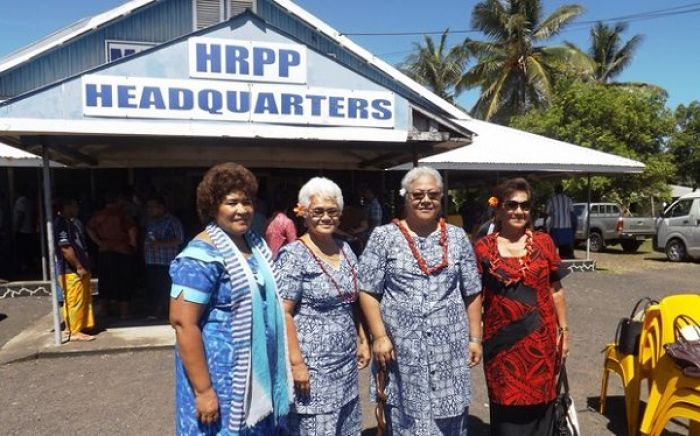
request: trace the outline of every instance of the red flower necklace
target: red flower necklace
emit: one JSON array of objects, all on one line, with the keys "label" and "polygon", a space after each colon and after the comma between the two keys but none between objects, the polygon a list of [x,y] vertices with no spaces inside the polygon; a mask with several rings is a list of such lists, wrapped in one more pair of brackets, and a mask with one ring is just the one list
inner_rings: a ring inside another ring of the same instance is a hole
[{"label": "red flower necklace", "polygon": [[[520,267],[518,271],[521,276],[520,278],[524,279],[526,273],[529,269],[532,259],[532,254],[534,251],[533,235],[530,230],[526,230],[525,233],[526,237],[524,246],[525,250],[525,255],[521,257],[517,257]],[[496,274],[501,264],[505,264],[502,257],[499,252],[498,247],[498,238],[500,235],[500,231],[494,234],[493,240],[494,246],[493,252],[496,256],[492,260],[492,265],[491,272]],[[508,282],[516,282],[519,278],[506,280]]]},{"label": "red flower necklace", "polygon": [[447,232],[446,224],[444,218],[441,218],[439,222],[440,233],[441,232],[439,241],[442,251],[442,258],[441,263],[431,268],[428,268],[427,263],[416,246],[414,241],[407,229],[397,218],[392,221],[398,228],[403,235],[407,242],[414,258],[415,258],[421,271],[427,276],[436,274],[448,266],[448,255]]},{"label": "red flower necklace", "polygon": [[334,286],[340,299],[345,303],[350,303],[355,301],[359,295],[359,291],[356,267],[352,265],[343,248],[344,247],[340,247],[340,252],[347,262],[350,267],[353,281],[353,290],[349,293],[344,292],[338,283],[325,267],[322,262],[303,239],[298,239],[302,244],[306,248],[322,271]]}]

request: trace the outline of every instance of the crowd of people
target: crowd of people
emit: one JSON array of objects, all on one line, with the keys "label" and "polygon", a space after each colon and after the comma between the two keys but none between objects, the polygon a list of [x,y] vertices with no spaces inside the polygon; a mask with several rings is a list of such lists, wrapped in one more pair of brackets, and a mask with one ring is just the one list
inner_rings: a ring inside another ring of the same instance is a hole
[{"label": "crowd of people", "polygon": [[[299,190],[294,216],[288,216],[282,192],[261,234],[253,230],[258,182],[249,170],[233,162],[215,166],[206,173],[197,190],[197,211],[205,227],[170,263],[170,320],[176,332],[176,428],[178,434],[297,435],[359,435],[362,429],[358,371],[371,364],[373,397],[381,389],[381,414],[387,435],[466,435],[471,394],[471,370],[483,361],[490,403],[492,435],[549,435],[553,427],[556,378],[570,348],[560,257],[550,235],[532,229],[532,190],[525,179],[511,179],[496,187],[488,205],[493,213],[493,232],[473,242],[462,228],[447,224],[441,213],[443,186],[440,174],[431,168],[415,167],[402,180],[400,192],[405,201],[402,216],[385,224],[370,193],[362,192],[368,213],[360,213],[341,229],[347,206],[341,188],[328,178],[314,177]],[[292,221],[297,217],[304,225],[298,234]],[[363,240],[358,255],[350,242]]]}]

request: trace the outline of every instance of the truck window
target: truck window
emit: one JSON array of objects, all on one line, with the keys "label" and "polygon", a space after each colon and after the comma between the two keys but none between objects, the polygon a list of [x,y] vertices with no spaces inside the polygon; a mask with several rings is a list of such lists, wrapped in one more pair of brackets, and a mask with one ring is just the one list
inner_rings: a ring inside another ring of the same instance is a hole
[{"label": "truck window", "polygon": [[609,211],[608,213],[614,216],[619,216],[621,213],[618,205],[608,205]]},{"label": "truck window", "polygon": [[574,209],[574,213],[577,217],[581,217],[586,209],[586,205],[576,205],[572,208]]},{"label": "truck window", "polygon": [[595,214],[599,214],[600,213],[599,209],[599,205],[592,205],[591,208],[591,215]]},{"label": "truck window", "polygon": [[689,215],[691,208],[693,199],[687,199],[685,200],[681,200],[671,207],[666,213],[666,217],[680,217]]}]

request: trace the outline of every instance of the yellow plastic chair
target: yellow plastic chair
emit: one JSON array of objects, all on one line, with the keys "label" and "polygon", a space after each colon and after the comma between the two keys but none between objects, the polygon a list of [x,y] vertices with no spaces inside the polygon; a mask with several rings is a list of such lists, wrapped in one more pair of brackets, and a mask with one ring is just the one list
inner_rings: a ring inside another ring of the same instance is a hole
[{"label": "yellow plastic chair", "polygon": [[660,339],[650,352],[657,357],[651,363],[651,380],[649,394],[640,428],[640,432],[645,435],[650,434],[658,409],[662,405],[661,400],[664,393],[669,389],[673,393],[674,379],[681,373],[665,353],[664,344],[675,342],[675,334],[674,323],[677,316],[683,314],[688,315],[696,320],[700,320],[700,295],[691,294],[667,296],[659,302],[660,321],[659,319],[660,333],[657,335]]},{"label": "yellow plastic chair", "polygon": [[[657,403],[650,423],[646,422],[646,414],[642,426],[642,433],[655,436],[661,434],[669,420],[674,417],[684,417],[692,420],[690,435],[700,435],[700,379],[685,376],[669,356],[665,355],[659,362],[655,376],[663,383],[665,388]],[[681,411],[692,412],[693,407],[698,413],[694,415],[680,413]],[[683,405],[692,406],[689,408]]]},{"label": "yellow plastic chair", "polygon": [[609,375],[612,370],[620,376],[624,391],[628,434],[632,435],[636,433],[639,416],[641,381],[650,377],[652,364],[651,360],[656,353],[655,349],[657,341],[655,339],[658,334],[659,307],[655,304],[647,307],[643,325],[640,335],[640,348],[638,356],[622,353],[618,351],[615,344],[608,344],[604,351],[605,355],[603,369],[600,399],[600,414],[605,413]]}]

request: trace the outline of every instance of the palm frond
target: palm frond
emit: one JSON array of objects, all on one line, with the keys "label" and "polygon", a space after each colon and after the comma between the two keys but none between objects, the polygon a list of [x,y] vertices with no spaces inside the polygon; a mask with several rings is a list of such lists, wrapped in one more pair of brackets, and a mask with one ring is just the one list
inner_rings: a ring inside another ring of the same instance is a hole
[{"label": "palm frond", "polygon": [[484,0],[474,6],[471,22],[472,26],[492,38],[498,40],[504,40],[508,38],[507,23],[508,25],[508,14],[500,0]]},{"label": "palm frond", "polygon": [[533,31],[533,39],[537,41],[547,40],[559,33],[561,29],[572,21],[584,12],[584,7],[577,5],[564,5],[559,7],[540,23]]}]

